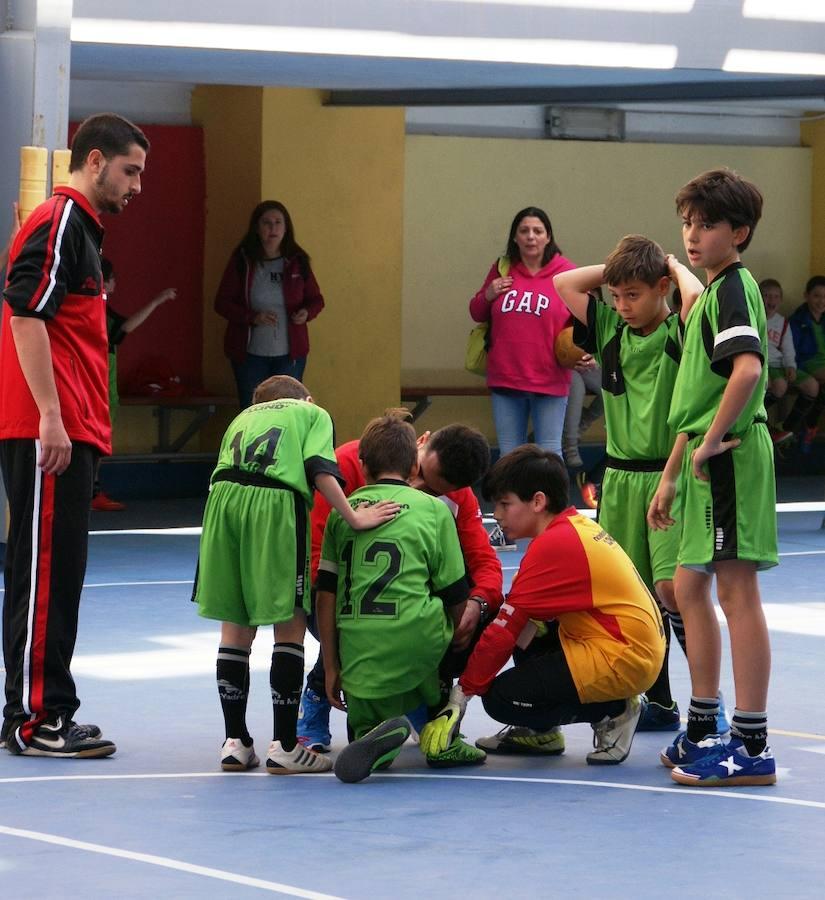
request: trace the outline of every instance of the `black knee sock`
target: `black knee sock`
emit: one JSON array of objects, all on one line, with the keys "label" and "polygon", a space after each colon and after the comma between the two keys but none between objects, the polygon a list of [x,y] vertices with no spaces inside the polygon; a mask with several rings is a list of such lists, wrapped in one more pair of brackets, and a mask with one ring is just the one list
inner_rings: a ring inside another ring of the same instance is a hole
[{"label": "black knee sock", "polygon": [[684,654],[687,658],[685,629],[681,614],[670,612],[669,614],[670,623],[672,631]]},{"label": "black knee sock", "polygon": [[716,734],[716,722],[719,711],[719,703],[718,698],[703,698],[691,696],[687,720],[687,739],[696,744],[707,736]]},{"label": "black knee sock", "polygon": [[647,699],[669,709],[673,702],[670,686],[668,664],[669,666],[669,654],[671,639],[670,616],[666,609],[660,606],[660,611],[662,616],[666,641],[665,653],[661,669],[654,683],[646,692]]},{"label": "black knee sock", "polygon": [[793,406],[784,421],[784,428],[788,431],[795,432],[799,430],[816,400],[800,392],[797,396]]},{"label": "black knee sock", "polygon": [[323,654],[319,648],[318,658],[313,668],[309,673],[306,680],[306,686],[322,698],[326,698],[325,673]]},{"label": "black knee sock", "polygon": [[812,404],[805,418],[804,423],[807,428],[815,428],[825,407],[825,391],[821,386],[819,392],[812,402]]},{"label": "black knee sock", "polygon": [[768,389],[765,394],[764,401],[765,410],[769,409],[778,402],[779,398]]},{"label": "black knee sock", "polygon": [[250,746],[252,742],[246,726],[246,714],[249,686],[249,649],[227,646],[220,646],[217,657],[216,672],[218,691],[225,723],[225,738],[240,738],[246,747]]},{"label": "black knee sock", "polygon": [[274,740],[280,741],[284,750],[292,750],[297,742],[296,731],[300,699],[302,690],[304,667],[304,649],[302,644],[276,642],[273,649],[270,678],[274,718]]},{"label": "black knee sock", "polygon": [[736,708],[731,723],[731,733],[742,740],[749,755],[754,756],[759,755],[765,748],[767,744],[767,712],[748,712],[742,711]]}]

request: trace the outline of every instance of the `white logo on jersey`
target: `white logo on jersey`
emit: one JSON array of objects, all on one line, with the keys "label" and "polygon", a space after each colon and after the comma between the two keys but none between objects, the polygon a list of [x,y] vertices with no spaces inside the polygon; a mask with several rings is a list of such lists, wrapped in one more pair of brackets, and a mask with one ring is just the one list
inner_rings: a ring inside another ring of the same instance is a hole
[{"label": "white logo on jersey", "polygon": [[533,307],[534,295],[533,291],[524,291],[516,307],[516,298],[519,292],[516,290],[510,290],[504,297],[502,301],[501,312],[506,313],[514,310],[519,313],[524,312],[540,316],[542,311],[549,308],[550,303],[550,299],[539,292],[535,300],[535,308]]}]

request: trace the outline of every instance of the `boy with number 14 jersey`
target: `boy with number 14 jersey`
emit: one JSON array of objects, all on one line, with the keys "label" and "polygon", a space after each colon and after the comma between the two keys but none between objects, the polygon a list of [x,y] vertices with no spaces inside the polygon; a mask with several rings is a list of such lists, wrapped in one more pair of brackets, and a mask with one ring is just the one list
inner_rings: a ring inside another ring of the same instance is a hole
[{"label": "boy with number 14 jersey", "polygon": [[296,727],[304,667],[304,637],[308,607],[309,513],[315,488],[357,529],[371,528],[393,517],[397,504],[378,504],[368,509],[352,510],[342,491],[333,448],[333,425],[328,413],[314,404],[305,386],[289,376],[274,376],[257,387],[251,405],[235,418],[224,435],[205,510],[194,596],[200,615],[222,621],[216,674],[226,733],[220,756],[223,770],[245,770],[259,765],[246,724],[250,649],[259,625],[275,625],[275,637],[270,674],[275,733],[265,763],[270,774],[313,773],[331,769],[329,761],[297,743]]}]

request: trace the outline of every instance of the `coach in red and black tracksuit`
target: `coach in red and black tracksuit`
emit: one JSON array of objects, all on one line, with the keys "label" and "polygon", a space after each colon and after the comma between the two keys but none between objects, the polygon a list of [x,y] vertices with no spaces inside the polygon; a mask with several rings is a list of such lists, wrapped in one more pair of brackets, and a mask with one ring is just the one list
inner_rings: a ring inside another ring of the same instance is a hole
[{"label": "coach in red and black tracksuit", "polygon": [[[108,405],[108,360],[100,256],[103,230],[97,215],[82,194],[69,188],[59,188],[53,197],[30,214],[13,244],[0,336],[0,457],[11,513],[7,551],[6,584],[3,624],[6,689],[5,723],[24,719],[23,741],[44,712],[63,712],[71,719],[79,704],[69,666],[74,649],[80,594],[85,573],[91,492],[96,458],[112,451]],[[11,316],[29,316],[43,319],[47,326],[62,421],[71,443],[71,463],[61,475],[49,475],[38,465],[40,413],[29,388],[12,335]]]},{"label": "coach in red and black tracksuit", "polygon": [[97,457],[112,452],[108,399],[108,353],[100,255],[103,232],[98,213],[119,211],[138,192],[148,143],[140,130],[122,118],[108,114],[92,117],[81,125],[73,142],[70,182],[32,212],[12,242],[0,334],[0,462],[10,509],[3,610],[3,648],[6,671],[3,737],[10,752],[44,756],[103,756],[115,751],[113,742],[101,741],[98,726],[79,726],[72,721],[79,703],[70,669],[77,631],[79,602],[86,566],[90,504]]}]

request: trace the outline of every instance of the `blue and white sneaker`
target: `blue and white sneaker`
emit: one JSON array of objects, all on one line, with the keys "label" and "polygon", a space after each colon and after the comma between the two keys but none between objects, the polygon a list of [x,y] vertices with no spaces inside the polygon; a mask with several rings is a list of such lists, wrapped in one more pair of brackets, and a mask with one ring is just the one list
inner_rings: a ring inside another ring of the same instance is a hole
[{"label": "blue and white sneaker", "polygon": [[730,731],[730,725],[727,718],[724,698],[721,690],[718,694],[719,708],[719,713],[717,714],[716,729],[718,735],[722,736],[726,734]]},{"label": "blue and white sneaker", "polygon": [[697,743],[688,740],[686,731],[681,731],[671,744],[660,752],[660,760],[664,766],[672,769],[678,766],[690,765],[702,758],[722,743],[717,734],[708,735]]},{"label": "blue and white sneaker", "polygon": [[307,686],[302,694],[297,725],[297,737],[301,745],[316,752],[328,752],[331,748],[331,734],[329,728],[329,721],[331,706],[327,698],[323,697]]},{"label": "blue and white sneaker", "polygon": [[721,743],[693,763],[678,766],[672,769],[671,776],[676,783],[702,787],[749,786],[770,785],[776,783],[775,759],[768,745],[759,755],[753,757],[748,754],[741,739],[735,736],[726,743]]}]

